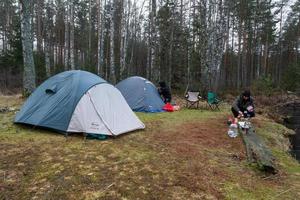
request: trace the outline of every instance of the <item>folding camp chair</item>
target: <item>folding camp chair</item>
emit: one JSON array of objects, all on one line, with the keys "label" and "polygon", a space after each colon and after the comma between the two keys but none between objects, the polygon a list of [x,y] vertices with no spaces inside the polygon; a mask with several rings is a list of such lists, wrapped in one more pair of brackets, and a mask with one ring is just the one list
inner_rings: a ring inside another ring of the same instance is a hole
[{"label": "folding camp chair", "polygon": [[196,106],[197,109],[199,106],[199,101],[203,98],[200,96],[200,92],[193,92],[189,91],[191,92],[187,92],[185,96],[186,100],[186,106],[187,108],[191,108],[192,106]]},{"label": "folding camp chair", "polygon": [[210,108],[213,110],[217,109],[220,110],[219,107],[219,103],[220,101],[217,97],[216,93],[212,92],[208,92],[207,98],[207,102]]}]

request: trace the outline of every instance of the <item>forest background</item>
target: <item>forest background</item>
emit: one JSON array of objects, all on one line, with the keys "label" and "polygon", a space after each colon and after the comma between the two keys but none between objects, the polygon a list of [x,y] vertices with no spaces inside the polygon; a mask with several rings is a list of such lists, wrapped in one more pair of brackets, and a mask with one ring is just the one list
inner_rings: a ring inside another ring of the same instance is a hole
[{"label": "forest background", "polygon": [[48,77],[65,70],[78,69],[90,71],[97,74],[114,84],[125,78],[135,75],[142,76],[156,83],[160,81],[166,81],[173,90],[195,89],[221,91],[251,87],[259,91],[266,91],[280,89],[295,91],[300,87],[300,0],[280,0],[274,1],[248,0],[93,0],[0,0],[0,92],[5,93],[20,92],[22,88],[25,93],[31,93],[35,87]]}]

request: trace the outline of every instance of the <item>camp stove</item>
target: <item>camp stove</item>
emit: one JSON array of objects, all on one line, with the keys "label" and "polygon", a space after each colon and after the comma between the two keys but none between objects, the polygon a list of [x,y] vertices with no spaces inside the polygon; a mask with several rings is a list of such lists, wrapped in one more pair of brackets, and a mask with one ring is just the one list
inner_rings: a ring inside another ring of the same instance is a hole
[{"label": "camp stove", "polygon": [[247,134],[248,132],[248,131],[252,126],[250,119],[251,118],[241,118],[238,123],[238,125],[239,129],[240,129],[246,132]]},{"label": "camp stove", "polygon": [[238,133],[238,129],[245,132],[247,134],[249,133],[248,129],[252,128],[252,123],[251,125],[250,117],[245,118],[243,117],[239,119],[237,119],[229,118],[227,122],[228,126],[229,126],[228,135],[231,137],[237,137]]}]

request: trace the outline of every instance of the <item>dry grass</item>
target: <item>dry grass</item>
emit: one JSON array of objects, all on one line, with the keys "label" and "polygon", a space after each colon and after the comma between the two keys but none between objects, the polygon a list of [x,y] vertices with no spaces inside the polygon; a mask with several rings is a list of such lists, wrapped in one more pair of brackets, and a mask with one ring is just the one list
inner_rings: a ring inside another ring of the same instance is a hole
[{"label": "dry grass", "polygon": [[[258,171],[253,165],[248,165],[245,159],[244,147],[240,138],[232,139],[226,136],[227,129],[226,125],[227,107],[220,112],[213,112],[206,110],[183,110],[173,113],[147,114],[139,113],[138,115],[147,127],[144,131],[139,131],[124,135],[115,139],[109,139],[104,141],[90,140],[84,141],[81,135],[70,136],[66,139],[63,135],[39,129],[34,129],[24,126],[17,126],[12,124],[14,113],[0,113],[0,199],[130,199],[139,199],[143,200],[152,199],[261,199],[298,199],[299,195],[300,166],[286,152],[287,141],[283,138],[277,141],[273,131],[286,129],[262,117],[257,122],[261,135],[268,140],[275,139],[269,143],[277,159],[280,171],[278,175],[269,177]],[[23,101],[18,97],[0,97],[0,106],[18,106]]]}]

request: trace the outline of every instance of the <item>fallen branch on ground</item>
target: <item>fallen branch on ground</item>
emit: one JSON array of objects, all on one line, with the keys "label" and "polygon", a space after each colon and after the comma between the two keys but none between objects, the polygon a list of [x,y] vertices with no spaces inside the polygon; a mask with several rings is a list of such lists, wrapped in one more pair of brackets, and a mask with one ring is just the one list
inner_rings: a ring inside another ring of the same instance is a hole
[{"label": "fallen branch on ground", "polygon": [[17,111],[17,109],[12,107],[0,107],[0,113],[4,113],[9,112]]}]

